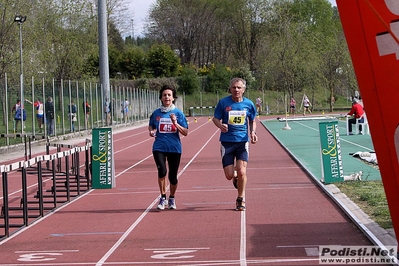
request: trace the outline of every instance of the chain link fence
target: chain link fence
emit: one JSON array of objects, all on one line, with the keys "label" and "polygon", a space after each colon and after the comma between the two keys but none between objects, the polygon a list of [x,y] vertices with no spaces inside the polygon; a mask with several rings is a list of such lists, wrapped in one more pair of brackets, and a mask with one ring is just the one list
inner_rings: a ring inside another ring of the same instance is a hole
[{"label": "chain link fence", "polygon": [[[26,134],[36,136],[58,136],[73,132],[78,133],[92,128],[134,123],[140,120],[147,119],[150,115],[160,104],[158,91],[130,87],[110,86],[110,99],[106,98],[100,84],[96,82],[85,82],[66,80],[54,80],[48,81],[44,79],[37,81],[32,77],[30,84],[16,85],[9,83],[6,75],[4,80],[0,84],[1,107],[0,118],[2,122],[0,126],[1,139],[0,145],[8,145],[16,143],[21,143],[21,139],[9,136],[13,134]],[[53,121],[49,120],[50,115],[46,114],[46,101],[52,100],[54,107]],[[49,125],[52,121],[53,125],[53,132],[49,132]],[[19,108],[19,115],[16,113]]]}]

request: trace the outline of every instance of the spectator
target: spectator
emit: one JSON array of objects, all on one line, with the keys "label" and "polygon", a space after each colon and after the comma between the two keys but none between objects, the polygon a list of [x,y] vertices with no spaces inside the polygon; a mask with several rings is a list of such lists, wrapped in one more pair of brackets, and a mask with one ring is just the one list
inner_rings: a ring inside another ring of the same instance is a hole
[{"label": "spectator", "polygon": [[17,132],[18,125],[19,121],[23,120],[24,122],[26,119],[26,112],[24,108],[23,110],[23,106],[20,99],[18,99],[16,103],[12,108],[12,112],[14,115],[14,133]]},{"label": "spectator", "polygon": [[39,133],[42,133],[42,127],[44,123],[44,105],[41,101],[41,98],[37,98],[37,100],[33,103],[27,99],[24,100],[33,105],[36,111],[36,116],[38,124],[39,129]]},{"label": "spectator", "polygon": [[127,97],[122,104],[122,108],[123,118],[124,123],[127,123],[127,120],[129,108],[129,100],[128,102]]},{"label": "spectator", "polygon": [[73,100],[71,100],[71,102],[69,106],[68,107],[68,116],[70,120],[71,130],[71,132],[75,132],[75,125],[74,125],[77,120],[76,111],[77,113],[77,107]]},{"label": "spectator", "polygon": [[54,124],[55,112],[54,105],[52,97],[48,97],[46,102],[45,105],[45,112],[47,127],[47,135],[52,136],[50,135],[54,135]]},{"label": "spectator", "polygon": [[[364,121],[364,117],[365,113],[363,107],[359,102],[359,99],[354,97],[352,101],[352,107],[350,111],[347,115],[350,116],[354,116],[348,120],[348,127],[349,135],[353,135],[352,130],[352,125],[355,124],[358,119],[359,123],[363,123]],[[359,134],[363,133],[362,132],[362,125],[359,125]]]},{"label": "spectator", "polygon": [[114,112],[116,108],[116,104],[115,99],[114,97],[110,103],[109,107],[110,113],[110,125],[114,124],[113,123],[114,117]]},{"label": "spectator", "polygon": [[292,96],[290,103],[290,110],[292,115],[295,116],[296,106],[296,102],[294,98]]},{"label": "spectator", "polygon": [[89,117],[90,115],[90,111],[91,107],[87,100],[82,102],[82,106],[85,114],[85,127],[87,130]]},{"label": "spectator", "polygon": [[106,98],[104,104],[104,113],[105,125],[108,126],[108,122],[110,117],[110,108],[109,104],[110,106],[109,100],[110,99]]},{"label": "spectator", "polygon": [[262,101],[260,97],[260,95],[256,100],[257,115],[260,115],[260,113],[262,110]]},{"label": "spectator", "polygon": [[307,96],[308,95],[304,95],[303,100],[303,108],[304,106],[303,116],[307,115],[306,114],[306,111],[308,111],[310,115],[311,113],[310,107],[311,105],[310,101]]}]

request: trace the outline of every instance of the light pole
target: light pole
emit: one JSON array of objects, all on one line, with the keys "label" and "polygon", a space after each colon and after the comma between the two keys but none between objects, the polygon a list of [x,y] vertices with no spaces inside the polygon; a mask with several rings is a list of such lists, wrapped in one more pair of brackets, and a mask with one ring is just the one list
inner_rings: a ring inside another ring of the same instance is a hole
[{"label": "light pole", "polygon": [[23,92],[24,88],[23,83],[23,65],[22,38],[22,25],[26,20],[26,16],[18,15],[14,17],[14,22],[18,23],[19,27],[20,47],[20,93],[21,107],[20,105],[21,111],[21,131],[23,134],[24,128],[24,123],[23,119],[24,109],[23,103],[24,105],[24,96]]},{"label": "light pole", "polygon": [[130,25],[132,28],[132,44],[134,44],[134,21],[132,18],[130,21]]}]

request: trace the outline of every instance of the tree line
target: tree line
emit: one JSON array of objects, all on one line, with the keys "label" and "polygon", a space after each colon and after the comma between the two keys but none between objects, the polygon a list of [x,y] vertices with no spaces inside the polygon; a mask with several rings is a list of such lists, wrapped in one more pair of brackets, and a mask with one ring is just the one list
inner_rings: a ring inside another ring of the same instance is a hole
[{"label": "tree line", "polygon": [[[126,35],[135,15],[127,13],[127,0],[107,0],[109,55],[110,78],[117,80],[136,80],[137,84],[147,83],[142,79],[175,77],[179,89],[188,93],[199,90],[215,91],[225,89],[231,76],[239,75],[247,79],[250,89],[282,91],[290,95],[300,91],[311,95],[314,91],[326,90],[330,98],[353,93],[357,86],[337,8],[332,6],[327,0],[159,0],[151,7],[144,36],[135,37]],[[27,21],[21,25],[23,40],[23,59],[25,82],[31,82],[26,77],[36,76],[61,80],[97,80],[99,73],[97,0],[20,0],[12,1],[0,0],[2,15],[0,43],[0,79],[7,73],[10,83],[17,87],[20,73],[19,42],[18,25],[13,21],[16,14],[27,15]]]}]

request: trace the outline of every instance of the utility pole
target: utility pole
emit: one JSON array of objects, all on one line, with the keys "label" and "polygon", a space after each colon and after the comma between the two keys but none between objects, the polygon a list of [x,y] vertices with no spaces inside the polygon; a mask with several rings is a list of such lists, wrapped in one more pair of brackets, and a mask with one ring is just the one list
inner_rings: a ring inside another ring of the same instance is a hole
[{"label": "utility pole", "polygon": [[100,85],[103,91],[104,101],[105,103],[105,99],[110,99],[110,90],[109,71],[108,48],[107,20],[106,5],[106,0],[98,0],[98,13],[99,21],[98,19],[99,42],[99,56],[100,78]]},{"label": "utility pole", "polygon": [[20,102],[20,109],[21,133],[25,132],[24,131],[24,115],[23,117],[24,111],[24,87],[23,68],[23,56],[22,37],[22,25],[26,20],[26,16],[17,15],[14,19],[14,22],[18,23],[19,27],[20,50]]},{"label": "utility pole", "polygon": [[132,44],[135,44],[134,29],[134,21],[135,20],[131,19],[131,32],[132,30],[131,34]]}]

